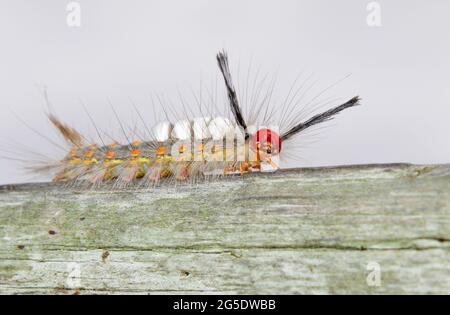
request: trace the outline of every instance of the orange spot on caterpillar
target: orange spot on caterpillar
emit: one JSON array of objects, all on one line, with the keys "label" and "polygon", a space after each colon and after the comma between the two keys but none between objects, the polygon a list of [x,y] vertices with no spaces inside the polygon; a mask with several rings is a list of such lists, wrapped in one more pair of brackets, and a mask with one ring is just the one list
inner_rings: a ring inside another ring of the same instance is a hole
[{"label": "orange spot on caterpillar", "polygon": [[114,149],[118,146],[118,143],[116,142],[113,143],[108,145],[109,148]]},{"label": "orange spot on caterpillar", "polygon": [[164,155],[165,153],[165,147],[158,147],[157,151],[157,155]]},{"label": "orange spot on caterpillar", "polygon": [[105,155],[106,159],[113,159],[115,156],[115,152],[111,151],[108,151]]},{"label": "orange spot on caterpillar", "polygon": [[136,149],[135,149],[133,150],[132,150],[130,154],[131,154],[131,156],[135,158],[136,157],[138,157],[141,153],[141,151]]}]

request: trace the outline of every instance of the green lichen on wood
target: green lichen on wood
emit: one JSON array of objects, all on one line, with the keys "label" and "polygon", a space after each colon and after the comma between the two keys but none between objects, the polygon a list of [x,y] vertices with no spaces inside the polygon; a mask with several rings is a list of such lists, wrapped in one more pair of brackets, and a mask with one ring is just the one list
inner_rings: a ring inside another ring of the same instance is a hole
[{"label": "green lichen on wood", "polygon": [[[143,293],[413,293],[450,293],[450,165],[432,165],[422,166],[399,164],[287,170],[274,173],[232,178],[194,185],[164,185],[155,188],[114,191],[107,189],[64,188],[53,184],[2,187],[0,195],[0,293]],[[381,266],[382,282],[380,287],[369,286],[366,281],[368,262],[376,262]],[[78,266],[79,275],[73,279],[73,266]]]}]

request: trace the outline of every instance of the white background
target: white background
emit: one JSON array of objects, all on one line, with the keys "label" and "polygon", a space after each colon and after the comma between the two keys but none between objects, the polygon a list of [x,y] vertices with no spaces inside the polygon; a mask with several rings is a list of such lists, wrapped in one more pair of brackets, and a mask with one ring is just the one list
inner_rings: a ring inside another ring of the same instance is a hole
[{"label": "white background", "polygon": [[[118,1],[81,0],[81,28],[68,27],[66,6],[69,1],[52,0],[0,0],[0,154],[27,160],[33,156],[24,147],[59,158],[62,152],[16,119],[15,114],[42,134],[56,138],[44,115],[45,105],[41,91],[45,85],[54,108],[60,117],[90,135],[96,135],[80,104],[81,98],[100,127],[112,134],[118,134],[119,128],[108,102],[113,104],[121,118],[129,124],[137,121],[130,107],[130,97],[151,125],[154,121],[148,95],[155,93],[169,97],[199,89],[200,83],[207,85],[217,77],[215,54],[224,47],[228,50],[233,70],[239,64],[240,72],[245,73],[250,63],[277,75],[280,96],[286,92],[299,72],[312,73],[319,90],[348,75],[352,75],[329,92],[345,100],[355,95],[362,96],[364,106],[346,111],[309,143],[297,151],[302,160],[294,162],[293,166],[311,166],[364,163],[406,162],[419,163],[450,163],[449,133],[450,65],[450,2],[445,0],[419,1],[405,0],[381,1],[381,27],[369,27],[366,22],[368,1],[355,0],[265,1],[260,0]],[[0,184],[41,179],[23,173],[20,165],[10,160],[0,160]]]}]

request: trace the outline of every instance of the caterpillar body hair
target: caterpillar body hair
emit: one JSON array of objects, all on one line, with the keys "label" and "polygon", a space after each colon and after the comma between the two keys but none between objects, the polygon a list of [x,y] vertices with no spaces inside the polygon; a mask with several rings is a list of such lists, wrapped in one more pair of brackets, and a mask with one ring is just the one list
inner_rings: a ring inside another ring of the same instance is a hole
[{"label": "caterpillar body hair", "polygon": [[[197,178],[218,177],[233,174],[243,174],[253,172],[273,172],[280,168],[280,154],[285,148],[286,142],[293,141],[297,135],[312,127],[330,120],[343,110],[358,105],[360,100],[357,96],[344,103],[305,120],[296,122],[283,131],[283,126],[260,126],[255,123],[250,124],[245,118],[233,83],[226,52],[217,53],[216,60],[225,83],[227,94],[230,118],[220,115],[204,115],[200,117],[175,121],[161,121],[151,128],[146,127],[148,132],[145,139],[136,140],[132,139],[127,143],[123,144],[116,142],[97,144],[90,143],[74,128],[64,123],[53,113],[48,113],[48,119],[68,145],[68,151],[64,158],[53,163],[46,163],[33,167],[33,171],[51,173],[55,182],[79,183],[86,182],[95,185],[111,182],[117,187],[122,188],[137,180],[144,185],[158,183],[162,179],[169,179],[182,182],[191,181]],[[270,115],[267,107],[264,115]]]}]

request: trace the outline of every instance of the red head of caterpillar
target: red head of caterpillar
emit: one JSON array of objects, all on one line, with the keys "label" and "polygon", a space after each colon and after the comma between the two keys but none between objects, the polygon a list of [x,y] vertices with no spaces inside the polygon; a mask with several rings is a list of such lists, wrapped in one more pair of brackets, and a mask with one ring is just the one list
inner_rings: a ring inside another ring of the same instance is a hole
[{"label": "red head of caterpillar", "polygon": [[251,141],[251,146],[253,150],[265,152],[266,154],[277,155],[281,152],[282,144],[281,138],[280,138],[279,134],[270,129],[264,128],[259,130],[252,136]]}]

